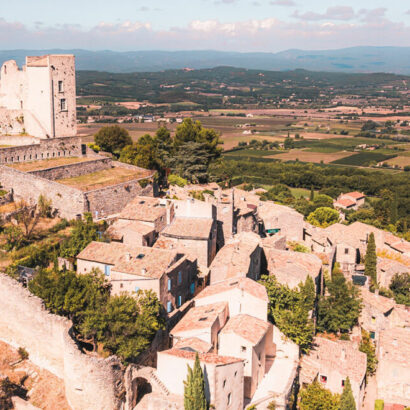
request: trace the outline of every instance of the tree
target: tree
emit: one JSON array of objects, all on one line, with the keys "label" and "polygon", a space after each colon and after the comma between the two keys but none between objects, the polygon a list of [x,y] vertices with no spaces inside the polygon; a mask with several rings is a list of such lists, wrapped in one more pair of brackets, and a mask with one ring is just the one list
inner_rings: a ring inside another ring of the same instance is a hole
[{"label": "tree", "polygon": [[339,212],[334,209],[327,207],[319,207],[314,211],[307,216],[307,221],[313,225],[325,228],[339,221]]},{"label": "tree", "polygon": [[51,215],[52,205],[52,201],[46,197],[47,196],[41,194],[38,199],[38,210],[41,217],[50,217]]},{"label": "tree", "polygon": [[377,283],[377,260],[376,247],[374,233],[372,232],[369,236],[366,252],[365,259],[365,275],[369,276],[371,280],[371,289],[377,288],[378,284]]},{"label": "tree", "polygon": [[331,281],[327,284],[328,292],[328,296],[322,296],[319,302],[318,311],[318,330],[336,333],[348,333],[357,322],[361,309],[361,300],[359,296],[358,291],[352,283],[346,281],[342,273],[334,272]]},{"label": "tree", "polygon": [[312,202],[314,200],[315,194],[314,188],[312,184],[310,192],[310,196],[309,200]]},{"label": "tree", "polygon": [[35,211],[35,207],[30,205],[23,200],[15,203],[15,211],[16,213],[14,217],[17,223],[23,225],[23,229],[24,237],[29,240],[32,236],[40,218],[40,214]]},{"label": "tree", "polygon": [[329,196],[324,194],[318,194],[320,195],[316,195],[313,200],[313,204],[315,205],[316,209],[320,207],[334,208],[333,207],[333,201],[332,197]]},{"label": "tree", "polygon": [[348,376],[345,381],[345,382],[342,394],[340,400],[340,410],[356,410],[356,405],[351,386],[351,384]]},{"label": "tree", "polygon": [[117,125],[107,126],[103,127],[95,134],[94,139],[95,143],[104,151],[112,153],[120,153],[121,149],[128,145],[132,145],[132,140],[127,130]]},{"label": "tree", "polygon": [[301,390],[300,395],[300,410],[339,410],[340,398],[339,394],[333,394],[328,390],[323,387],[316,381],[312,383],[305,388]]},{"label": "tree", "polygon": [[188,364],[188,372],[187,379],[184,383],[184,410],[208,410],[208,404],[205,395],[205,386],[204,375],[200,363],[198,353],[196,353],[194,365],[193,370]]},{"label": "tree", "polygon": [[362,328],[362,337],[361,342],[359,346],[359,351],[365,353],[367,357],[367,363],[366,376],[372,375],[376,372],[378,361],[377,359],[375,347],[371,340],[369,333]]},{"label": "tree", "polygon": [[393,277],[389,287],[392,292],[393,292],[396,303],[401,304],[405,304],[406,306],[410,306],[410,275],[407,271],[403,273],[396,273]]}]

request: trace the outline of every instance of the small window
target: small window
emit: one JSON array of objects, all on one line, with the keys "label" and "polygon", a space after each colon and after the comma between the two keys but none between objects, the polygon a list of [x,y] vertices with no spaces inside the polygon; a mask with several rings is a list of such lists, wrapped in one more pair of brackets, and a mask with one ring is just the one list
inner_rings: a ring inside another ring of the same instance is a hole
[{"label": "small window", "polygon": [[227,398],[227,402],[229,406],[231,403],[231,398],[232,400],[231,393],[229,393]]},{"label": "small window", "polygon": [[371,331],[373,332],[370,332],[370,337],[371,339],[375,339],[375,332]]},{"label": "small window", "polygon": [[172,310],[172,303],[173,302],[169,301],[167,303],[167,313],[170,313]]},{"label": "small window", "polygon": [[190,286],[190,293],[193,295],[195,292],[195,283],[192,283]]},{"label": "small window", "polygon": [[234,376],[235,378],[237,375],[237,371],[235,371]]},{"label": "small window", "polygon": [[140,289],[140,287],[136,286],[135,288],[135,292],[138,293]]},{"label": "small window", "polygon": [[172,287],[172,279],[168,279],[168,291],[171,291]]},{"label": "small window", "polygon": [[320,376],[320,380],[322,383],[326,383],[327,381],[327,376],[323,375]]},{"label": "small window", "polygon": [[182,282],[182,273],[180,270],[178,273],[178,284],[181,284]]},{"label": "small window", "polygon": [[64,86],[63,81],[58,81],[58,90],[60,93],[64,92]]},{"label": "small window", "polygon": [[177,304],[179,308],[182,304],[182,296],[178,296],[177,300]]},{"label": "small window", "polygon": [[376,323],[376,317],[374,316],[372,316],[371,320],[372,324]]},{"label": "small window", "polygon": [[226,379],[224,379],[223,384],[223,388],[225,388],[226,384]]},{"label": "small window", "polygon": [[120,288],[123,288],[123,283],[120,283]]},{"label": "small window", "polygon": [[60,110],[63,111],[67,111],[67,106],[66,99],[61,99],[60,102]]},{"label": "small window", "polygon": [[342,380],[341,384],[343,388],[345,385],[345,380]]},{"label": "small window", "polygon": [[349,249],[347,248],[345,248],[345,254],[349,254]]},{"label": "small window", "polygon": [[104,270],[105,276],[110,276],[111,266],[109,265],[105,265]]},{"label": "small window", "polygon": [[246,347],[245,346],[241,346],[241,352],[246,352]]}]

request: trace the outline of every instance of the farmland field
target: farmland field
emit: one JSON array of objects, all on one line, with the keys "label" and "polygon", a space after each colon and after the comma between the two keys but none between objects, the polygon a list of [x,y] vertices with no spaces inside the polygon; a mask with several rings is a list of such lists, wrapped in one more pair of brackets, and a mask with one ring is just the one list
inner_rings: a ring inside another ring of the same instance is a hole
[{"label": "farmland field", "polygon": [[342,165],[363,166],[368,166],[373,163],[377,163],[388,159],[393,157],[390,155],[381,154],[374,152],[361,152],[356,154],[339,159],[331,162],[334,164]]},{"label": "farmland field", "polygon": [[[293,161],[298,160],[304,162],[308,162],[321,163],[323,160],[323,163],[329,163],[333,162],[337,160],[341,160],[346,157],[352,156],[352,152],[336,152],[330,153],[316,152],[312,152],[305,150],[299,150],[296,149],[274,156],[274,158],[284,161]],[[354,154],[354,156],[358,154]]]},{"label": "farmland field", "polygon": [[410,156],[404,156],[400,155],[398,156],[390,159],[386,161],[389,165],[396,166],[396,165],[400,167],[410,166]]}]

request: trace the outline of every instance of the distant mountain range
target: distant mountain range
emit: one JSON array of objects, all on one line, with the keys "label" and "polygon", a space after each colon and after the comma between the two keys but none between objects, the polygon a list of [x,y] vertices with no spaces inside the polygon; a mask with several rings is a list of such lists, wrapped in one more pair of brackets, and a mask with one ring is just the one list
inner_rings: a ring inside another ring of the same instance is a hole
[{"label": "distant mountain range", "polygon": [[24,64],[25,55],[38,55],[50,53],[71,53],[76,55],[77,70],[93,70],[120,73],[149,71],[148,72],[188,67],[196,69],[229,66],[252,69],[269,70],[285,70],[304,69],[314,71],[349,72],[364,73],[383,72],[410,75],[410,47],[368,47],[364,46],[333,50],[313,51],[291,50],[275,53],[247,53],[216,51],[132,51],[128,52],[76,50],[12,50],[0,51],[0,63],[9,59],[15,59],[19,65]]}]

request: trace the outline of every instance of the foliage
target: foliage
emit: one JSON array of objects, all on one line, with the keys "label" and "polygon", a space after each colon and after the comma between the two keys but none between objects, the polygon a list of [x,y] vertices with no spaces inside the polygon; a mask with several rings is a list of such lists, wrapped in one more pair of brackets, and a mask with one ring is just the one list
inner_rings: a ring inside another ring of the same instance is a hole
[{"label": "foliage", "polygon": [[29,354],[25,348],[23,347],[19,347],[18,349],[18,353],[21,359],[21,360],[25,360],[29,358]]},{"label": "foliage", "polygon": [[311,252],[309,248],[300,243],[291,241],[287,243],[289,244],[288,245],[292,251],[296,252],[305,253],[309,253]]},{"label": "foliage", "polygon": [[376,400],[375,401],[375,410],[383,410],[384,408],[384,401],[382,399],[378,399]]},{"label": "foliage", "polygon": [[90,213],[85,213],[83,219],[76,221],[71,233],[70,237],[62,244],[61,249],[60,255],[67,258],[76,257],[87,245],[93,241],[97,241],[102,239],[99,233],[99,226],[96,222],[95,224]]},{"label": "foliage", "polygon": [[301,390],[300,395],[300,410],[339,410],[340,400],[340,396],[337,394],[333,394],[328,390],[323,387],[316,381],[312,383],[305,388]]},{"label": "foliage", "polygon": [[179,176],[174,174],[170,174],[168,177],[168,183],[171,185],[176,185],[180,187],[183,187],[188,184],[188,181],[185,179]]},{"label": "foliage", "polygon": [[365,258],[365,275],[369,276],[371,280],[371,289],[377,288],[378,285],[377,280],[377,260],[376,247],[374,233],[372,232],[369,236],[367,246]]},{"label": "foliage", "polygon": [[51,215],[52,207],[52,203],[51,199],[48,199],[45,195],[41,194],[38,199],[38,204],[37,202],[38,210],[38,211],[41,217],[50,217]]},{"label": "foliage", "polygon": [[393,293],[396,303],[401,304],[405,304],[406,306],[410,306],[410,275],[407,271],[402,273],[396,273],[393,277],[389,287]]},{"label": "foliage", "polygon": [[356,410],[356,405],[352,390],[350,380],[348,376],[345,381],[345,382],[342,394],[340,398],[340,405],[339,409],[342,410]]},{"label": "foliage", "polygon": [[361,300],[358,291],[352,283],[346,281],[342,273],[334,272],[331,280],[327,285],[328,295],[320,297],[318,309],[318,330],[322,332],[341,333],[347,333],[357,323],[361,308]]},{"label": "foliage", "polygon": [[29,284],[30,291],[43,300],[47,309],[54,313],[69,317],[73,322],[75,330],[78,334],[78,338],[93,344],[95,351],[99,343],[111,354],[117,354],[126,363],[135,360],[140,353],[147,348],[155,333],[163,325],[160,317],[160,304],[153,292],[140,292],[136,298],[127,295],[115,296],[109,296],[110,286],[106,283],[103,275],[98,271],[94,271],[89,274],[79,275],[70,271],[51,271],[42,269]]},{"label": "foliage", "polygon": [[96,145],[97,145],[104,151],[112,153],[119,153],[124,147],[132,144],[132,140],[127,130],[117,125],[107,126],[103,127],[95,134],[94,139]]},{"label": "foliage", "polygon": [[15,206],[15,211],[14,218],[19,225],[20,223],[23,227],[23,232],[24,236],[27,240],[31,239],[34,231],[39,221],[40,214],[35,212],[35,207],[31,206],[23,200],[16,203]]},{"label": "foliage", "polygon": [[288,337],[300,346],[302,351],[306,353],[309,349],[313,338],[313,322],[310,316],[309,312],[313,309],[316,297],[315,292],[315,286],[312,278],[308,277],[305,283],[301,283],[297,289],[291,289],[286,285],[280,284],[274,276],[262,276],[261,282],[266,288],[269,300],[269,315],[274,324]]},{"label": "foliage", "polygon": [[14,249],[18,249],[25,243],[24,241],[24,237],[23,232],[19,226],[18,226],[10,225],[12,226],[8,226],[3,230],[6,240],[4,247],[7,251],[10,251]]},{"label": "foliage", "polygon": [[184,383],[184,410],[208,410],[208,404],[205,395],[205,386],[204,375],[199,360],[198,353],[196,353],[194,365],[193,370],[188,364],[188,372],[187,379]]},{"label": "foliage", "polygon": [[319,207],[314,211],[307,216],[307,221],[313,225],[325,228],[339,221],[339,215],[338,211],[328,207]]},{"label": "foliage", "polygon": [[368,332],[362,329],[362,337],[361,342],[359,348],[360,351],[366,354],[367,358],[367,365],[366,376],[372,375],[376,372],[378,361],[376,354],[376,350]]}]

